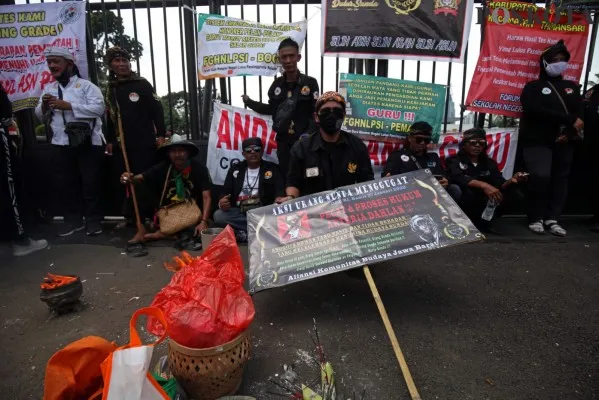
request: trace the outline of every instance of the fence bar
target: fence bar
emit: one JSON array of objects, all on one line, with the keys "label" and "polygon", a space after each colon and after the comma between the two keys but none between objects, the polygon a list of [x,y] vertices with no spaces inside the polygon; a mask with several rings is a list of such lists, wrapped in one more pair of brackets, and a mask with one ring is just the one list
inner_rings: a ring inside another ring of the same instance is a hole
[{"label": "fence bar", "polygon": [[181,46],[182,66],[183,88],[184,113],[185,117],[185,132],[188,140],[190,139],[189,134],[190,134],[189,127],[189,117],[188,96],[186,78],[186,59],[184,34],[183,13],[183,2],[184,1],[180,0],[180,5],[178,9],[179,15],[180,39]]},{"label": "fence bar", "polygon": [[[231,77],[227,77],[227,89],[229,104],[232,104],[231,83]],[[228,16],[228,0],[224,0],[224,4],[225,16]],[[260,90],[260,101],[262,101],[262,95]],[[258,21],[260,21],[259,18],[259,13],[258,16]],[[261,84],[261,76],[260,78],[260,86]]]},{"label": "fence bar", "polygon": [[433,61],[432,66],[432,81],[433,85],[435,83],[436,73],[436,63],[437,62]]},{"label": "fence bar", "polygon": [[[308,68],[308,35],[306,32],[306,36],[304,48],[305,49],[304,53],[305,73],[307,75],[309,75]],[[308,11],[308,1],[304,0],[304,17],[306,21],[306,25],[307,27]]]},{"label": "fence bar", "polygon": [[339,84],[339,57],[336,57],[336,68],[335,85],[335,91],[338,92]]},{"label": "fence bar", "polygon": [[[104,30],[105,50],[106,51],[107,51],[109,47],[108,38],[108,31],[106,17],[106,9],[104,0],[101,0],[101,7],[103,22]],[[91,10],[91,3],[88,3]]]},{"label": "fence bar", "polygon": [[466,45],[464,60],[463,68],[462,83],[461,95],[460,108],[460,115],[459,132],[461,132],[463,128],[463,123],[464,113],[466,109],[465,103],[465,97],[466,77],[467,69],[468,55],[469,47],[470,46]]},{"label": "fence bar", "polygon": [[384,77],[388,77],[388,73],[389,61],[387,60],[379,59],[377,62],[377,76]]},{"label": "fence bar", "polygon": [[[116,0],[117,14],[120,21],[118,21],[122,23],[122,18],[121,14],[120,1],[118,0]],[[124,29],[123,27],[123,31],[120,35],[120,46],[121,48],[124,47]]]},{"label": "fence bar", "polygon": [[[259,76],[258,78],[259,92],[259,102],[262,102],[262,76]],[[260,13],[260,0],[256,0],[257,21],[257,22],[261,22]]]},{"label": "fence bar", "polygon": [[153,86],[156,90],[155,66],[154,61],[153,40],[151,18],[151,14],[150,1],[146,0],[146,3],[148,19],[149,38],[150,44],[150,55],[152,74],[152,80]]},{"label": "fence bar", "polygon": [[[97,69],[98,67],[95,57],[93,38],[93,30],[91,22],[91,13],[87,11],[86,16],[86,55],[88,60],[93,60],[93,68],[89,68],[90,79],[94,84],[98,85],[98,73]],[[88,6],[86,3],[86,9]]]},{"label": "fence bar", "polygon": [[405,60],[402,60],[401,63],[401,78],[403,81],[405,74],[404,76],[405,66]]},{"label": "fence bar", "polygon": [[[243,91],[244,95],[247,95],[247,80],[245,76],[243,76]],[[241,19],[244,20],[244,0],[241,0]]]},{"label": "fence bar", "polygon": [[444,128],[443,132],[446,133],[447,131],[448,116],[449,100],[451,93],[451,81],[452,67],[453,63],[451,62],[450,61],[448,68],[447,89],[446,97],[445,102],[445,109],[444,124]]},{"label": "fence bar", "polygon": [[593,15],[593,22],[591,34],[591,40],[588,52],[587,59],[587,64],[586,68],[583,93],[586,93],[589,79],[590,71],[592,64],[593,57],[594,53],[594,48],[596,43],[597,31],[598,27],[597,26],[597,11]]},{"label": "fence bar", "polygon": [[165,46],[166,67],[167,73],[168,103],[169,108],[170,124],[170,130],[173,131],[173,117],[172,104],[171,91],[170,68],[169,46],[168,37],[168,29],[166,11],[166,5],[163,0],[163,18],[164,24]]},{"label": "fence bar", "polygon": [[416,81],[420,81],[420,73],[421,61],[417,61],[417,74]]},{"label": "fence bar", "polygon": [[364,60],[362,59],[355,59],[355,73],[358,74],[364,74]]},{"label": "fence bar", "polygon": [[[136,43],[140,43],[138,41],[136,16],[135,1],[133,0],[131,1],[132,7],[133,26],[134,32],[134,38]],[[137,70],[139,74],[140,69],[139,56],[136,51],[135,57],[137,69]]]}]

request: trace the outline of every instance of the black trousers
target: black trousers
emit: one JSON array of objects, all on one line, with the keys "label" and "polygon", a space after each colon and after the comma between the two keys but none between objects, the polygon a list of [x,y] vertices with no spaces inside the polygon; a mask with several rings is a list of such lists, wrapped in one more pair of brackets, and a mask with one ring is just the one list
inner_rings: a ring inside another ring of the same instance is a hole
[{"label": "black trousers", "polygon": [[283,141],[277,139],[277,155],[279,163],[279,170],[284,181],[286,183],[289,166],[290,158],[290,152],[291,146],[289,142],[285,140]]},{"label": "black trousers", "polygon": [[66,223],[75,224],[81,224],[83,215],[87,222],[99,222],[102,218],[100,203],[101,175],[105,155],[103,146],[82,146],[75,148],[64,146],[54,146],[54,168],[56,202],[58,215],[63,215]]},{"label": "black trousers", "polygon": [[22,192],[20,182],[18,160],[16,156],[16,152],[4,127],[0,127],[0,226],[2,230],[2,235],[13,241],[19,241],[26,238],[25,230],[23,222],[24,217],[21,211],[20,201]]},{"label": "black trousers", "polygon": [[[130,168],[132,173],[139,174],[144,172],[156,164],[157,160],[155,147],[144,147],[140,148],[126,148]],[[147,185],[135,185],[136,195],[141,218],[152,218],[159,199],[149,191]],[[122,212],[125,217],[134,221],[135,216],[132,196],[129,191],[129,197],[126,197],[126,187],[117,181],[120,193],[120,197],[124,199],[122,208]],[[121,148],[115,147],[113,154],[113,160],[116,172],[115,175],[119,177],[126,170],[122,150]]]},{"label": "black trousers", "polygon": [[529,204],[528,211],[528,219],[530,223],[542,220],[559,220],[568,196],[568,181],[574,153],[574,146],[566,143],[552,147],[541,146],[524,148],[522,153],[527,169],[530,174],[528,185],[529,192],[528,197]]},{"label": "black trousers", "polygon": [[[476,225],[484,224],[488,222],[482,220],[482,214],[486,207],[488,202],[488,198],[481,189],[474,188],[462,188],[462,193],[461,198],[458,204],[471,221]],[[493,219],[501,217],[506,204],[520,202],[524,201],[524,195],[517,187],[511,186],[506,190],[502,191],[503,197],[503,202],[494,210]]]}]

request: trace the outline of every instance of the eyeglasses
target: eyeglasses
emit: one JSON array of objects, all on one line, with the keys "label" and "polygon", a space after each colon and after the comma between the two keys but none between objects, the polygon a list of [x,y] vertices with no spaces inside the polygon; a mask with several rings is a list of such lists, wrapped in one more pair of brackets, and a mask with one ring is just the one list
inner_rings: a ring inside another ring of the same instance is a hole
[{"label": "eyeglasses", "polygon": [[431,138],[425,137],[413,137],[413,138],[417,144],[423,144],[421,143],[430,144],[431,142]]},{"label": "eyeglasses", "polygon": [[258,153],[263,149],[259,146],[249,146],[245,148],[244,147],[244,152],[249,153],[256,152],[254,153]]},{"label": "eyeglasses", "polygon": [[330,115],[333,114],[339,118],[343,118],[344,116],[344,109],[339,107],[335,107],[331,108],[327,107],[328,108],[321,108],[318,113],[319,118],[325,118]]},{"label": "eyeglasses", "polygon": [[471,146],[477,146],[486,147],[487,145],[487,144],[486,140],[480,139],[482,140],[469,140],[467,143]]}]

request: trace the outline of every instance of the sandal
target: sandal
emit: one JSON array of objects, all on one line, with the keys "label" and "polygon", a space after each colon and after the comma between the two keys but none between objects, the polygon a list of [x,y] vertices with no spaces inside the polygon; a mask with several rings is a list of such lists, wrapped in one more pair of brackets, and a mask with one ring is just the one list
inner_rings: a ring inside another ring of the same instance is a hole
[{"label": "sandal", "polygon": [[535,222],[529,224],[528,227],[531,232],[538,234],[544,234],[545,232],[545,230],[543,224],[543,220]]},{"label": "sandal", "polygon": [[565,237],[567,232],[566,231],[563,227],[558,224],[557,221],[553,220],[548,220],[544,223],[546,230],[547,228],[550,232],[550,233],[556,236]]},{"label": "sandal", "polygon": [[146,245],[142,242],[127,242],[125,250],[127,255],[131,257],[141,257],[146,256],[148,255],[148,251]]}]

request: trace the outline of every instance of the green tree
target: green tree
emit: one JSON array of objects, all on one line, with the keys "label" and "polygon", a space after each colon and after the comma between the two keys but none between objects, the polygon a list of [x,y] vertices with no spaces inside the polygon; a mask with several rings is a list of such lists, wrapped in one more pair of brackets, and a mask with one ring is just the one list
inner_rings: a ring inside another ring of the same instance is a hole
[{"label": "green tree", "polygon": [[96,65],[100,87],[104,87],[107,79],[107,70],[103,58],[107,49],[108,48],[116,45],[126,49],[131,55],[133,59],[141,57],[143,53],[143,47],[140,42],[124,33],[123,19],[110,11],[96,11],[91,13],[91,28],[94,46],[94,58]]},{"label": "green tree", "polygon": [[[189,120],[189,108],[187,108],[187,116],[186,113],[186,102],[188,99],[186,96],[186,92],[182,91],[178,92],[174,92],[160,97],[160,101],[163,107],[165,120],[165,124],[167,131],[171,131],[174,133],[183,134],[187,133],[186,130],[189,129],[189,125],[186,121],[186,115]],[[216,100],[220,100],[220,94],[217,92],[215,97],[213,94],[211,103]],[[203,88],[202,88],[199,95],[199,99],[203,99]],[[212,119],[213,107],[212,106],[209,118]],[[171,108],[172,110],[172,125],[171,122]]]}]

